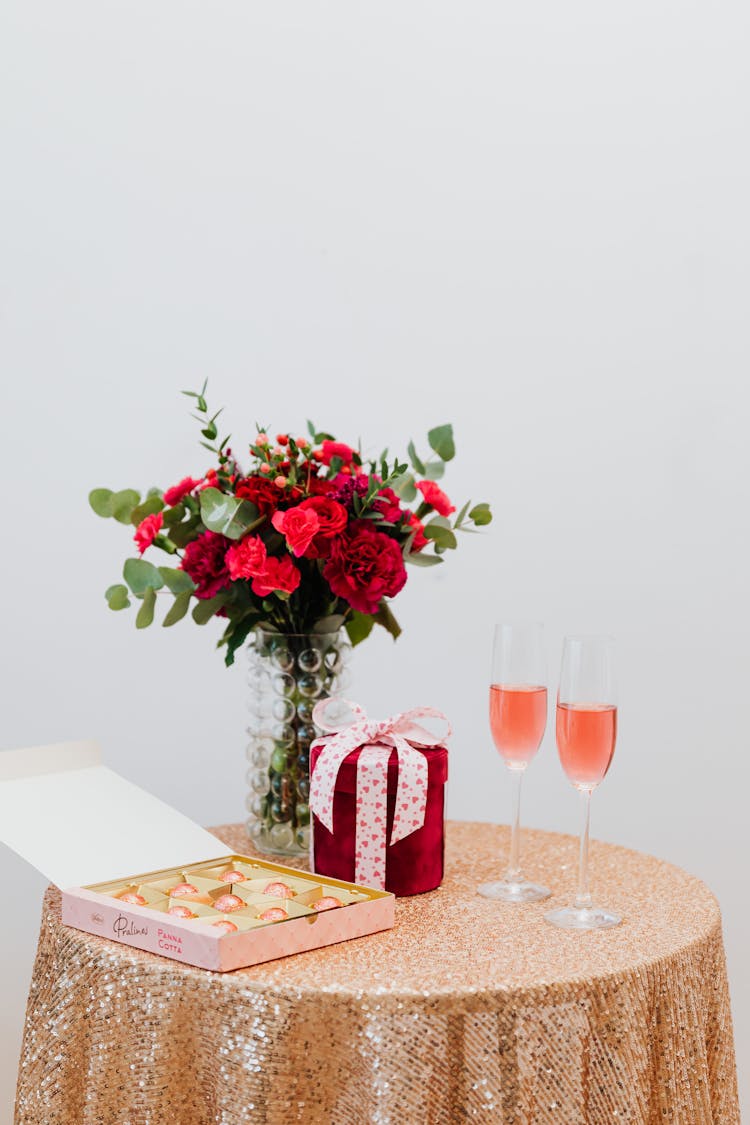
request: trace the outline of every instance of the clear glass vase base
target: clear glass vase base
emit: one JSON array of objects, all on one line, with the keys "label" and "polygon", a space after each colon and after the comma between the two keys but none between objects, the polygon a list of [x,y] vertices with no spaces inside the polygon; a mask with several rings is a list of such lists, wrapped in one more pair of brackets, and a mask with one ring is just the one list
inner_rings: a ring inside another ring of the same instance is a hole
[{"label": "clear glass vase base", "polygon": [[550,897],[551,891],[544,886],[521,880],[517,882],[505,880],[481,884],[477,889],[478,894],[486,898],[509,903],[528,903],[542,900]]},{"label": "clear glass vase base", "polygon": [[552,911],[545,915],[545,921],[560,928],[580,931],[610,928],[620,924],[622,920],[617,914],[598,907],[580,908],[572,906]]}]

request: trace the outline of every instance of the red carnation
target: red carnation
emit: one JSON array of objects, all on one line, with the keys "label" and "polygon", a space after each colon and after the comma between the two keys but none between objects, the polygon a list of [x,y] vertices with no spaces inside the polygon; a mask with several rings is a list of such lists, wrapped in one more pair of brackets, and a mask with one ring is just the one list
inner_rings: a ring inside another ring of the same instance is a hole
[{"label": "red carnation", "polygon": [[264,571],[267,559],[266,548],[262,540],[256,535],[248,535],[239,542],[230,546],[226,553],[225,560],[232,580],[256,577]]},{"label": "red carnation", "polygon": [[402,511],[398,497],[394,491],[389,487],[378,490],[377,498],[373,504],[373,508],[377,511],[381,513],[386,521],[394,524],[398,522],[402,515]]},{"label": "red carnation", "polygon": [[410,553],[417,553],[422,550],[427,546],[429,541],[424,534],[424,525],[413,512],[407,510],[404,520],[404,527],[411,531],[415,532],[411,547],[410,548]]},{"label": "red carnation", "polygon": [[268,557],[263,573],[254,578],[252,582],[252,589],[255,594],[262,597],[275,592],[293,593],[300,584],[301,577],[300,572],[289,557],[285,555],[282,559]]},{"label": "red carnation", "polygon": [[181,567],[192,579],[196,586],[195,596],[202,599],[210,599],[230,584],[230,574],[227,568],[225,558],[229,541],[220,534],[207,530],[185,547]]},{"label": "red carnation", "polygon": [[277,510],[281,498],[279,494],[280,490],[274,485],[273,481],[263,477],[252,476],[238,481],[235,488],[235,494],[238,498],[250,500],[257,508],[260,515],[270,516]]},{"label": "red carnation", "polygon": [[439,515],[446,517],[455,511],[455,507],[447,496],[439,486],[433,481],[426,480],[417,482],[416,487],[422,493],[425,503],[429,505],[438,512]]},{"label": "red carnation", "polygon": [[282,511],[277,511],[272,518],[273,527],[284,535],[288,549],[297,557],[304,555],[320,528],[320,523],[316,512],[310,508],[306,509],[301,505]]},{"label": "red carnation", "polygon": [[299,509],[307,509],[315,512],[319,522],[319,529],[305,553],[307,557],[324,557],[330,553],[332,539],[338,535],[346,528],[349,518],[347,510],[340,504],[323,496],[317,496],[306,499],[299,505]]},{"label": "red carnation", "polygon": [[333,491],[336,486],[333,481],[326,478],[312,476],[306,486],[306,490],[310,496],[316,496],[325,495]]},{"label": "red carnation", "polygon": [[153,542],[163,525],[163,517],[161,512],[147,516],[138,524],[133,538],[137,545],[141,556],[145,551]]},{"label": "red carnation", "polygon": [[166,506],[172,507],[178,504],[181,500],[201,483],[200,479],[195,479],[191,477],[186,477],[177,484],[166,490],[164,494],[164,502]]},{"label": "red carnation", "polygon": [[367,614],[374,614],[382,597],[393,597],[403,588],[407,577],[401,550],[397,542],[384,533],[376,530],[366,521],[357,521],[351,525],[350,532],[333,541],[331,555],[323,571],[333,593],[345,599],[355,610]]},{"label": "red carnation", "polygon": [[322,444],[321,455],[322,464],[330,465],[333,458],[337,457],[341,459],[343,465],[351,465],[354,455],[353,449],[347,444],[330,440],[325,440]]}]

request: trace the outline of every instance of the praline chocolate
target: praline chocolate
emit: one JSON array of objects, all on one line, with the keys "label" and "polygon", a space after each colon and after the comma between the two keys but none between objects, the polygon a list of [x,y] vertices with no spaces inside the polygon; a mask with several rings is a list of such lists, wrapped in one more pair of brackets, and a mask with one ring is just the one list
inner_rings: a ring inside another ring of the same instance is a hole
[{"label": "praline chocolate", "polygon": [[199,894],[198,889],[193,885],[189,883],[179,883],[169,890],[169,897],[181,897],[194,896]]},{"label": "praline chocolate", "polygon": [[240,883],[245,882],[247,878],[243,873],[233,869],[234,870],[226,871],[219,876],[220,881],[227,883]]},{"label": "praline chocolate", "polygon": [[275,906],[267,909],[260,914],[259,919],[267,921],[279,921],[288,918],[288,914],[282,907]]},{"label": "praline chocolate", "polygon": [[195,918],[197,916],[187,907],[180,904],[176,904],[168,908],[168,912],[170,915],[185,919]]},{"label": "praline chocolate", "polygon": [[281,881],[270,881],[265,887],[263,891],[264,894],[282,898],[289,898],[293,897],[294,893],[290,887],[285,883]]},{"label": "praline chocolate", "polygon": [[212,926],[226,932],[235,932],[239,929],[234,923],[226,919],[220,919],[212,923]]},{"label": "praline chocolate", "polygon": [[317,911],[323,911],[343,906],[343,903],[338,899],[333,896],[324,896],[312,904],[313,909]]},{"label": "praline chocolate", "polygon": [[120,901],[131,904],[146,905],[146,901],[145,897],[136,892],[126,892],[119,896]]},{"label": "praline chocolate", "polygon": [[223,913],[229,913],[243,908],[246,904],[243,899],[230,893],[219,896],[213,903],[214,908]]}]

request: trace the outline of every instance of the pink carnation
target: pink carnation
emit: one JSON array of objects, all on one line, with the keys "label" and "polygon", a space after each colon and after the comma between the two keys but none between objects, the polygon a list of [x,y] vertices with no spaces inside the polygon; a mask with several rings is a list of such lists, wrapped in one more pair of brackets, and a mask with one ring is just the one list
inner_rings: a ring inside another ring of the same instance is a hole
[{"label": "pink carnation", "polygon": [[265,570],[267,556],[265,545],[258,536],[250,535],[230,547],[226,553],[225,560],[232,580],[257,577]]},{"label": "pink carnation", "polygon": [[191,492],[201,483],[200,479],[195,479],[191,477],[186,477],[177,484],[166,490],[164,494],[164,501],[165,505],[172,507],[178,504],[185,496]]},{"label": "pink carnation", "polygon": [[351,465],[354,455],[354,451],[350,446],[344,443],[331,440],[324,440],[322,444],[321,455],[322,464],[330,465],[333,458],[338,456],[344,465]]},{"label": "pink carnation", "polygon": [[422,493],[425,503],[437,511],[439,515],[446,517],[455,511],[455,507],[447,496],[443,491],[434,481],[424,480],[416,483],[417,489]]},{"label": "pink carnation", "polygon": [[317,512],[311,508],[305,508],[300,505],[283,511],[276,511],[272,518],[273,527],[284,535],[288,549],[297,557],[303,556],[320,529],[320,522]]},{"label": "pink carnation", "polygon": [[267,558],[266,565],[263,573],[255,577],[252,582],[252,589],[255,594],[262,597],[275,592],[284,592],[290,595],[299,586],[301,578],[300,572],[288,556],[279,559],[272,556]]},{"label": "pink carnation", "polygon": [[134,540],[138,547],[139,553],[142,555],[145,551],[153,542],[163,525],[163,517],[161,512],[146,516],[138,525],[134,535]]}]

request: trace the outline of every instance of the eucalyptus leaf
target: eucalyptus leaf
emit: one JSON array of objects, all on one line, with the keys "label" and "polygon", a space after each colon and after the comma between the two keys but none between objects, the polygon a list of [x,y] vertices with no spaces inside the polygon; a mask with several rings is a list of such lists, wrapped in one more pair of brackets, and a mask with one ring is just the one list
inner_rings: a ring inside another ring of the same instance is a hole
[{"label": "eucalyptus leaf", "polygon": [[128,595],[129,593],[127,587],[121,584],[117,584],[109,587],[106,591],[105,595],[109,608],[116,611],[129,607],[131,603]]},{"label": "eucalyptus leaf", "polygon": [[392,481],[391,486],[399,498],[408,504],[414,501],[417,496],[417,490],[415,484],[413,474],[406,473]]},{"label": "eucalyptus leaf", "polygon": [[231,539],[238,539],[255,524],[260,521],[257,507],[251,501],[238,499],[213,488],[205,488],[200,495],[201,516],[205,526],[210,530],[222,534]]},{"label": "eucalyptus leaf", "polygon": [[211,599],[205,599],[199,600],[192,612],[193,619],[197,624],[202,625],[206,624],[225,603],[226,599],[224,594],[220,593]]},{"label": "eucalyptus leaf", "polygon": [[471,501],[467,501],[460,510],[455,518],[454,525],[455,528],[460,528],[471,505]]},{"label": "eucalyptus leaf", "polygon": [[407,449],[411,463],[416,472],[424,476],[426,471],[424,464],[419,457],[416,451],[413,441],[409,441]]},{"label": "eucalyptus leaf", "polygon": [[158,568],[160,574],[169,590],[176,595],[186,592],[190,593],[195,590],[195,585],[192,579],[184,570],[162,566]]},{"label": "eucalyptus leaf", "polygon": [[148,627],[153,621],[156,598],[156,593],[154,588],[149,587],[145,591],[141,605],[136,618],[136,628],[140,629]]},{"label": "eucalyptus leaf", "polygon": [[473,507],[469,513],[469,518],[478,526],[484,526],[490,523],[493,517],[488,503],[480,503]]},{"label": "eucalyptus leaf", "polygon": [[130,522],[137,527],[143,519],[150,515],[158,513],[164,509],[164,501],[158,496],[152,495],[136,506],[132,511],[130,515]]},{"label": "eucalyptus leaf", "polygon": [[453,436],[453,430],[451,424],[446,424],[431,429],[428,433],[428,441],[431,447],[443,461],[451,461],[455,455],[455,448]]},{"label": "eucalyptus leaf", "polygon": [[111,515],[119,522],[126,524],[130,524],[132,511],[140,502],[140,495],[137,491],[130,489],[125,489],[113,494],[110,500],[110,507]]},{"label": "eucalyptus leaf", "polygon": [[88,498],[90,506],[97,515],[103,518],[108,518],[112,515],[111,506],[111,501],[113,494],[112,490],[104,488],[98,488],[91,491]]},{"label": "eucalyptus leaf", "polygon": [[444,475],[445,469],[445,465],[443,461],[437,461],[435,462],[430,462],[425,465],[424,475],[426,479],[433,480],[441,479]]},{"label": "eucalyptus leaf", "polygon": [[419,567],[431,567],[442,563],[444,560],[438,556],[426,554],[423,552],[409,554],[406,558],[406,562]]},{"label": "eucalyptus leaf", "polygon": [[434,541],[436,545],[436,550],[443,551],[447,549],[455,549],[457,546],[457,540],[454,532],[448,527],[437,525],[433,522],[425,527],[424,532],[425,537]]},{"label": "eucalyptus leaf", "polygon": [[196,538],[196,534],[202,527],[200,516],[195,515],[183,523],[170,526],[168,533],[171,540],[178,548],[184,548],[188,543]]},{"label": "eucalyptus leaf", "polygon": [[225,665],[228,667],[234,664],[236,651],[246,640],[248,636],[260,618],[260,614],[255,614],[244,618],[230,627],[222,639],[226,641],[227,649],[225,656]]},{"label": "eucalyptus leaf", "polygon": [[159,589],[164,585],[164,581],[158,569],[147,560],[131,558],[125,561],[123,569],[123,576],[132,593],[140,597],[145,595],[146,591],[150,589],[155,590]]},{"label": "eucalyptus leaf", "polygon": [[191,592],[186,590],[176,595],[172,605],[166,615],[163,622],[163,627],[170,627],[186,616],[189,607],[191,598]]}]

